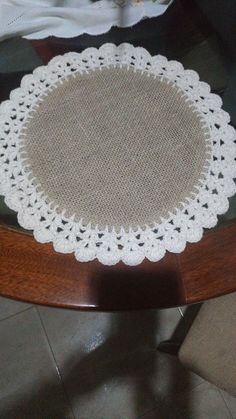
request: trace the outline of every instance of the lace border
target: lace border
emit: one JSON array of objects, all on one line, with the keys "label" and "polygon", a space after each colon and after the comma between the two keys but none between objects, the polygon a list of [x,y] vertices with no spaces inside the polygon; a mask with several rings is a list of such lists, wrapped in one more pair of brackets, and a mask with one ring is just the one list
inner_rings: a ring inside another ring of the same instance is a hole
[{"label": "lace border", "polygon": [[[77,260],[83,262],[92,260],[96,258],[105,265],[113,265],[121,261],[128,265],[136,265],[141,263],[145,257],[151,261],[159,261],[167,251],[178,253],[183,251],[187,242],[198,242],[203,234],[203,228],[211,228],[217,224],[217,215],[225,213],[229,207],[228,198],[236,193],[236,185],[234,181],[236,174],[236,133],[233,127],[229,125],[230,115],[221,109],[222,103],[220,96],[210,93],[209,84],[200,81],[197,73],[192,70],[185,70],[178,61],[168,61],[165,57],[158,55],[152,57],[145,49],[125,43],[118,46],[111,44],[105,44],[99,49],[89,48],[81,53],[69,53],[53,58],[48,65],[37,68],[31,75],[24,76],[20,87],[11,92],[10,99],[0,104],[0,194],[5,196],[5,203],[18,213],[18,222],[23,228],[33,230],[35,239],[41,243],[52,242],[55,250],[64,253],[74,252]],[[176,85],[196,112],[200,114],[203,125],[209,134],[207,141],[209,152],[207,170],[195,193],[159,223],[144,229],[139,228],[134,231],[131,227],[127,233],[123,228],[118,232],[106,228],[102,230],[90,225],[83,225],[82,221],[76,221],[74,217],[67,217],[64,212],[59,214],[53,204],[47,201],[47,197],[34,186],[34,178],[30,177],[24,159],[20,154],[21,142],[25,125],[29,117],[29,112],[36,108],[45,95],[64,79],[79,72],[86,72],[107,66],[125,66],[162,78]]]}]

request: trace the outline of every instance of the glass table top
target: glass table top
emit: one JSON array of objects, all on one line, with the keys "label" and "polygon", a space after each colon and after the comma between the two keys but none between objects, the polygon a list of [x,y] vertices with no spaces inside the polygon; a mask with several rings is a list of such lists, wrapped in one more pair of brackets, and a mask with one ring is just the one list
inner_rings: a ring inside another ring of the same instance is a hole
[{"label": "glass table top", "polygon": [[[221,95],[224,103],[224,91],[228,92],[226,96],[228,101],[225,107],[229,113],[235,115],[236,101],[233,101],[231,96],[236,93],[228,90],[232,88],[236,90],[236,86],[228,83],[230,72],[222,60],[221,55],[217,53],[216,41],[212,42],[212,34],[207,39],[197,45],[193,43],[183,54],[179,53],[173,59],[179,59],[185,67],[192,68],[199,72],[201,79],[207,81],[211,86],[213,91]],[[27,73],[31,73],[33,69],[43,64],[43,58],[32,42],[19,38],[11,39],[0,42],[0,102],[7,99],[11,90],[19,86],[21,78]],[[0,223],[21,229],[17,221],[17,217],[16,213],[8,208],[4,202],[4,198],[0,196]],[[220,227],[230,220],[236,220],[236,195],[229,200],[230,204],[229,209],[226,214],[219,216],[217,227]],[[70,46],[70,41],[68,41],[65,52],[69,50],[76,50],[75,40]],[[150,45],[150,51],[153,55],[153,46]],[[168,58],[172,58],[171,54],[166,54]],[[229,109],[229,104],[235,108]],[[128,43],[133,41],[127,38]],[[58,50],[58,41],[55,42]],[[106,43],[110,39],[105,39]],[[144,46],[148,49],[148,44]],[[212,73],[209,69],[212,68]]]}]

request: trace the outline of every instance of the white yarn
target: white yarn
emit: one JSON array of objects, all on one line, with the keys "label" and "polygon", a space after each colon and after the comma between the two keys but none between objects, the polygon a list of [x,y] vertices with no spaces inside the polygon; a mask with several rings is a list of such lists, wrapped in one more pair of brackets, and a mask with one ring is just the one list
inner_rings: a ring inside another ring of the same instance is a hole
[{"label": "white yarn", "polygon": [[[160,55],[152,57],[146,50],[126,43],[117,47],[112,44],[105,44],[99,49],[89,48],[80,54],[70,53],[53,58],[47,66],[37,68],[32,74],[22,78],[21,87],[11,92],[10,99],[0,104],[0,194],[4,195],[6,204],[18,213],[18,222],[23,228],[33,230],[35,239],[42,243],[52,242],[56,251],[64,253],[74,252],[77,260],[86,262],[96,258],[105,265],[113,265],[121,261],[128,265],[136,265],[142,262],[145,257],[151,261],[159,261],[165,254],[166,250],[177,253],[183,252],[187,242],[198,242],[203,234],[203,228],[211,228],[217,224],[217,215],[226,212],[228,208],[228,198],[236,192],[236,185],[234,181],[236,174],[236,133],[233,127],[229,125],[229,115],[221,109],[222,103],[220,96],[210,93],[209,84],[200,81],[197,72],[190,70],[185,70],[179,62],[171,61]],[[178,208],[174,208],[168,219],[164,219],[153,227],[139,228],[135,231],[130,228],[128,232],[121,228],[120,232],[106,228],[101,230],[74,220],[74,217],[67,218],[64,213],[58,213],[56,209],[34,185],[19,150],[21,146],[20,140],[30,111],[36,107],[43,96],[47,95],[55,84],[72,74],[98,68],[121,65],[134,68],[167,79],[178,87],[200,115],[211,136],[207,139],[210,153],[207,172],[196,194],[189,197],[188,202]]]}]

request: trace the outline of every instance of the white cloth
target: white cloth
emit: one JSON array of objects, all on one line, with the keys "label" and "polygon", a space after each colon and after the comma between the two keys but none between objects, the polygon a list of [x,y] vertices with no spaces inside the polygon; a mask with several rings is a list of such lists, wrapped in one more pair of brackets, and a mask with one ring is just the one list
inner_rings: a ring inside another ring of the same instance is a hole
[{"label": "white cloth", "polygon": [[146,17],[151,17],[160,15],[164,13],[173,0],[77,0],[1,0],[0,5],[0,40],[15,36],[22,36],[28,39],[41,39],[49,36],[64,37],[66,38],[78,36],[85,33],[93,35],[97,35],[107,32],[112,26],[125,27],[131,26]]}]

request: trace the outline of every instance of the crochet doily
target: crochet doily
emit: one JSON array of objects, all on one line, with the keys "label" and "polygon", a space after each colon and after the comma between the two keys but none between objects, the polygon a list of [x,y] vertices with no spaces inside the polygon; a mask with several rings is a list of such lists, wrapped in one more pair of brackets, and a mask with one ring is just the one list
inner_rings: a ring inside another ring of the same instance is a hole
[{"label": "crochet doily", "polygon": [[178,253],[183,251],[187,242],[196,242],[201,239],[204,228],[211,228],[217,224],[217,215],[226,212],[228,208],[228,198],[236,192],[236,132],[229,124],[229,115],[221,109],[222,102],[219,96],[211,93],[209,85],[200,81],[196,72],[184,69],[180,62],[170,61],[160,55],[152,57],[145,49],[126,44],[119,45],[105,44],[99,49],[89,48],[80,54],[70,53],[56,57],[46,66],[40,67],[22,79],[21,87],[11,92],[10,99],[0,105],[0,193],[5,196],[5,203],[18,213],[18,221],[23,228],[33,230],[35,239],[43,243],[52,241],[56,251],[65,253],[74,252],[78,261],[89,261],[97,258],[102,264],[111,265],[121,261],[129,265],[138,265],[145,257],[151,261],[159,261],[165,254],[166,250]]}]

